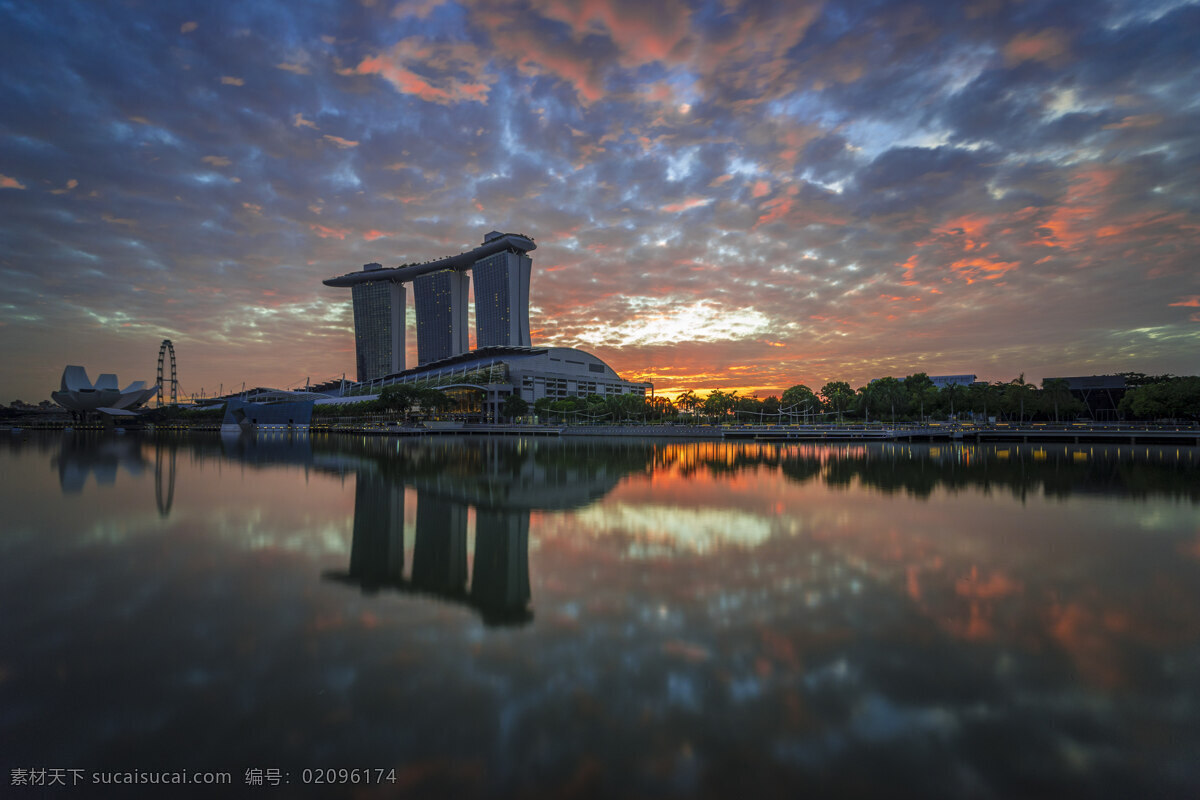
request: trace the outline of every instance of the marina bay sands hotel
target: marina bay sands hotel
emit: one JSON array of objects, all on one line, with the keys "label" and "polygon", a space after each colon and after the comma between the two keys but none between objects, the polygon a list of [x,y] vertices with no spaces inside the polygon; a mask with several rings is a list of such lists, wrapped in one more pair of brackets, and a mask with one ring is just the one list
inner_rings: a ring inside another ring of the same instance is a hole
[{"label": "marina bay sands hotel", "polygon": [[530,347],[529,310],[529,286],[532,260],[527,254],[537,247],[526,235],[493,231],[485,236],[483,244],[467,252],[425,262],[384,269],[378,262],[365,265],[362,270],[322,281],[326,285],[352,289],[358,381],[370,381],[405,370],[406,283],[412,282],[415,300],[418,367],[468,353],[468,272],[474,278],[477,347]]},{"label": "marina bay sands hotel", "polygon": [[[529,296],[532,261],[528,254],[537,245],[526,235],[493,231],[486,234],[481,245],[465,253],[386,269],[377,263],[366,264],[362,270],[324,280],[325,285],[352,288],[358,384],[352,395],[377,392],[388,384],[418,382],[452,391],[459,389],[483,389],[482,417],[498,421],[505,399],[514,394],[532,404],[539,399],[634,394],[643,396],[654,389],[650,383],[626,381],[597,356],[574,348],[532,345],[529,321]],[[418,363],[414,368],[405,365],[406,283],[411,283],[414,291]],[[468,280],[474,279],[476,350],[468,349]]]}]

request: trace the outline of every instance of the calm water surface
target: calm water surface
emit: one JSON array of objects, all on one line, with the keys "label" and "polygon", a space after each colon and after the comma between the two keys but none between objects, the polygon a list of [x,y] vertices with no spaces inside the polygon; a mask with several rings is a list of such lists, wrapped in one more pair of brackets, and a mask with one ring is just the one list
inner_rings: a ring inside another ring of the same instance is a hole
[{"label": "calm water surface", "polygon": [[[235,784],[201,796],[641,796],[1195,797],[1200,789],[1200,460],[1197,448],[1066,445],[1039,446],[775,445],[637,441],[456,438],[409,440],[267,434],[246,438],[6,434],[0,451],[0,795],[36,796],[10,784],[16,770],[226,770]],[[395,779],[376,786],[304,787],[305,769],[385,769]],[[287,787],[246,786],[248,769],[276,769]],[[79,787],[62,796],[137,796],[111,787]]]}]

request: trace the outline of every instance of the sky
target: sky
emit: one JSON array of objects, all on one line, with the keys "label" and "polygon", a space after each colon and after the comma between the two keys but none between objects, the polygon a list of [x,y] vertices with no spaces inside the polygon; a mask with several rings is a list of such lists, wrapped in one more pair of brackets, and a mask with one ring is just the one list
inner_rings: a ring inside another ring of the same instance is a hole
[{"label": "sky", "polygon": [[[0,1],[0,402],[46,400],[68,363],[152,383],[161,340],[173,340],[184,395],[254,386],[292,387],[355,373],[350,292],[320,283],[373,261],[392,266],[468,250],[493,228],[534,237],[531,324],[534,345],[580,347],[661,393],[720,388],[768,396],[795,384],[846,380],[856,387],[882,375],[973,373],[988,381],[1121,372],[1200,374],[1200,4],[1175,0],[860,2],[469,0],[465,2],[153,2]],[[407,363],[416,365],[415,337],[409,329]]]}]

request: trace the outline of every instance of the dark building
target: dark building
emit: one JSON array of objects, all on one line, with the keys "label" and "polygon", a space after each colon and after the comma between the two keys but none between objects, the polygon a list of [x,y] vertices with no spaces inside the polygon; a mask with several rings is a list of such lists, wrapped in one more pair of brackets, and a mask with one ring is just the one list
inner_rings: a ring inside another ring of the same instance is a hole
[{"label": "dark building", "polygon": [[[390,281],[382,280],[352,285],[353,310],[357,344],[356,348],[357,374],[360,381],[404,370],[405,330],[403,318],[393,319],[392,308],[403,309],[405,304],[405,290],[404,285]],[[380,264],[369,264],[364,268],[370,271],[381,269]]]},{"label": "dark building", "polygon": [[384,268],[378,263],[366,264],[362,270],[324,280],[328,286],[352,287],[359,381],[368,381],[404,371],[405,283],[414,284],[418,366],[468,353],[468,287],[473,273],[476,282],[475,300],[478,347],[505,346],[530,347],[529,308],[529,287],[532,261],[527,253],[537,247],[533,240],[522,234],[493,231],[486,234],[483,243],[470,251],[428,261]]},{"label": "dark building", "polygon": [[486,257],[476,262],[472,269],[474,284],[477,338],[477,347],[502,346],[531,346],[528,313],[529,285],[532,261],[530,257],[518,251],[503,251]]},{"label": "dark building", "polygon": [[[464,272],[449,269],[417,276],[413,281],[416,310],[418,357],[418,366],[464,353],[469,350],[467,324],[468,276]],[[390,370],[387,375],[399,370]]]},{"label": "dark building", "polygon": [[1042,381],[1065,381],[1073,397],[1083,402],[1087,407],[1087,414],[1095,421],[1112,421],[1120,418],[1118,407],[1127,389],[1124,376],[1119,375],[1090,376],[1049,378]]}]

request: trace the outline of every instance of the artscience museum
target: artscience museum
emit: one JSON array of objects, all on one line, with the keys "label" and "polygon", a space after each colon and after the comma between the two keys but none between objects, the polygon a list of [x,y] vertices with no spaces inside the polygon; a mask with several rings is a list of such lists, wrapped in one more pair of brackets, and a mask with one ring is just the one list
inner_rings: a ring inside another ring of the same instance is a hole
[{"label": "artscience museum", "polygon": [[157,395],[160,386],[147,387],[145,381],[137,381],[120,390],[117,376],[112,373],[102,373],[93,385],[83,366],[70,365],[65,368],[61,380],[60,391],[51,392],[51,398],[65,409],[75,412],[110,411],[131,411],[143,405]]}]

